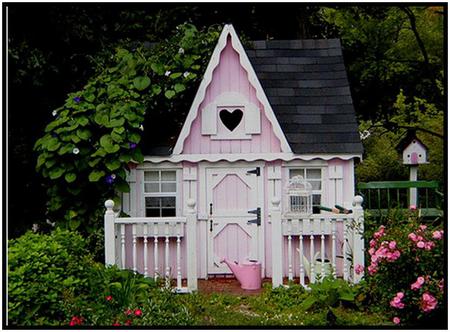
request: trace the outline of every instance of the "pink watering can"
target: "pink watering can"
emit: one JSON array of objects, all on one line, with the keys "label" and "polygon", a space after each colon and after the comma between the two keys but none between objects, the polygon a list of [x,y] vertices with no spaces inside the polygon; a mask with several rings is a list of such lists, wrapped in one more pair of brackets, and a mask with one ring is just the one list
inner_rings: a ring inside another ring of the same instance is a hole
[{"label": "pink watering can", "polygon": [[221,259],[221,263],[226,263],[240,283],[242,289],[249,290],[256,290],[261,288],[261,263],[255,260],[247,260],[241,263],[231,261],[225,258]]}]

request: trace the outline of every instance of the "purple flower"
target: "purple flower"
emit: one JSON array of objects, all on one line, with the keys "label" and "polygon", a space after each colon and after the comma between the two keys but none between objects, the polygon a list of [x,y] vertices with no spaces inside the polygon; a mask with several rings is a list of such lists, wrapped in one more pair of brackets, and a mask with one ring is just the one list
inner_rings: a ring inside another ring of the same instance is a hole
[{"label": "purple flower", "polygon": [[77,96],[72,99],[77,103],[79,103],[81,101],[81,97]]},{"label": "purple flower", "polygon": [[135,149],[137,146],[137,144],[135,143],[129,143],[130,150],[131,149]]},{"label": "purple flower", "polygon": [[108,175],[105,180],[107,184],[108,183],[109,184],[113,184],[116,177],[114,174],[110,174],[112,175]]}]

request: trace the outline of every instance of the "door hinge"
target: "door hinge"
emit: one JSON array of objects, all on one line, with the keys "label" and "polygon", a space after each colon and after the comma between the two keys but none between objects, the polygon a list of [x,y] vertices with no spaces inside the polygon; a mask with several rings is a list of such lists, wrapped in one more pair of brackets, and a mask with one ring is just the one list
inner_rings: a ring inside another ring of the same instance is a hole
[{"label": "door hinge", "polygon": [[256,167],[255,169],[247,171],[247,174],[256,174],[256,176],[260,176],[260,167]]},{"label": "door hinge", "polygon": [[249,224],[254,223],[258,226],[262,225],[261,224],[261,208],[259,207],[254,210],[249,210],[248,213],[251,214],[256,214],[256,219],[249,220],[247,223]]}]

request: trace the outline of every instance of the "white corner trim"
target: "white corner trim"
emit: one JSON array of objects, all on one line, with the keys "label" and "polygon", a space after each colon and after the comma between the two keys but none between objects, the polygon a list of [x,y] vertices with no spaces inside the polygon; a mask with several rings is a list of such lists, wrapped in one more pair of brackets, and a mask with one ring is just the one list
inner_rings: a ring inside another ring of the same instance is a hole
[{"label": "white corner trim", "polygon": [[249,153],[245,154],[237,153],[230,153],[228,154],[182,154],[166,156],[145,156],[143,161],[153,163],[160,163],[165,162],[178,163],[184,161],[197,163],[196,162],[206,161],[211,162],[226,161],[230,162],[243,161],[247,162],[260,160],[268,162],[278,160],[286,162],[288,161],[297,160],[310,161],[316,159],[327,161],[336,158],[343,160],[350,160],[354,158],[361,158],[361,155],[357,154],[328,154],[306,155],[298,155],[291,153]]},{"label": "white corner trim", "polygon": [[214,69],[218,66],[222,50],[226,47],[228,34],[231,34],[231,43],[234,50],[238,53],[241,66],[246,70],[248,79],[251,85],[255,88],[257,97],[264,107],[264,112],[271,124],[276,137],[280,140],[282,153],[293,153],[271,107],[269,102],[243,47],[232,25],[228,24],[224,26],[216,46],[213,52],[204,75],[194,99],[175,146],[173,150],[173,155],[181,155],[184,142],[190,132],[192,124],[198,114],[199,107],[205,96],[207,87],[211,84]]}]

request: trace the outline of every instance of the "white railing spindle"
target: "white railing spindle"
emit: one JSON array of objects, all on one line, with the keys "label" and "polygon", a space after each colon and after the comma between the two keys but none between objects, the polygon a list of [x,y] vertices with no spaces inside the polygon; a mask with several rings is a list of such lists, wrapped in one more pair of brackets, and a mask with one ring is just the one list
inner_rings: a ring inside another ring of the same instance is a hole
[{"label": "white railing spindle", "polygon": [[153,224],[154,230],[154,279],[156,280],[158,277],[159,272],[158,253],[158,224],[156,223]]},{"label": "white railing spindle", "polygon": [[324,231],[325,223],[325,219],[321,218],[319,222],[320,224],[320,228],[321,234],[320,239],[321,237],[321,279],[322,281],[325,276],[325,229]]},{"label": "white railing spindle", "polygon": [[310,219],[310,279],[311,277],[310,283],[314,283],[315,281],[315,267],[314,254],[315,256],[314,247],[314,237],[313,233],[314,227],[314,219]]},{"label": "white railing spindle", "polygon": [[133,266],[133,270],[136,274],[137,270],[137,250],[136,246],[137,242],[136,233],[136,224],[133,224],[132,227],[132,250],[133,260],[132,258]]},{"label": "white railing spindle", "polygon": [[331,254],[332,256],[332,273],[334,278],[336,278],[336,219],[334,218],[332,219],[331,220],[331,228],[332,236],[331,234],[332,242]]},{"label": "white railing spindle", "polygon": [[178,223],[177,226],[178,226],[177,229],[176,252],[177,272],[177,288],[181,290],[182,284],[181,265],[181,242],[180,233],[181,224]]},{"label": "white railing spindle", "polygon": [[125,225],[123,224],[120,225],[121,237],[121,261],[122,269],[125,269],[125,257],[126,253],[125,242]]},{"label": "white railing spindle", "polygon": [[288,280],[291,281],[293,280],[292,259],[292,235],[291,237],[292,229],[292,220],[288,220],[288,244]]},{"label": "white railing spindle", "polygon": [[299,249],[300,269],[300,284],[303,286],[305,286],[305,276],[303,256],[304,254],[303,241],[303,237],[304,221],[302,218],[300,221],[300,225],[299,244]]},{"label": "white railing spindle", "polygon": [[349,277],[348,271],[347,260],[347,244],[348,240],[347,227],[347,220],[345,219],[342,220],[343,224],[343,276],[344,280],[348,281]]},{"label": "white railing spindle", "polygon": [[166,227],[165,246],[165,278],[166,286],[169,286],[170,284],[170,274],[169,255],[169,223],[166,223]]},{"label": "white railing spindle", "polygon": [[144,251],[143,255],[144,257],[144,277],[148,277],[148,256],[147,258],[148,252],[148,225],[147,223],[143,225],[143,233]]}]

